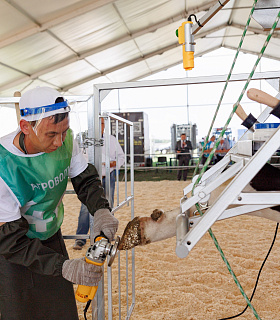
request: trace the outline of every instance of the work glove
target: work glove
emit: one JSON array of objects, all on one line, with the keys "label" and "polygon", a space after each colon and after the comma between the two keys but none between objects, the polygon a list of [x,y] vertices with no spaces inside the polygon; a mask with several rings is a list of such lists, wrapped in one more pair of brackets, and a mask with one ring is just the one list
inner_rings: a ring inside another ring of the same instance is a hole
[{"label": "work glove", "polygon": [[111,213],[109,209],[101,209],[97,210],[94,214],[94,218],[93,229],[94,238],[99,235],[103,232],[110,242],[114,239],[114,236],[117,231],[119,222]]},{"label": "work glove", "polygon": [[98,286],[98,284],[102,276],[102,268],[103,267],[92,264],[86,262],[84,257],[82,258],[66,260],[65,261],[62,266],[62,276],[67,280],[71,282],[79,285],[92,286]]}]

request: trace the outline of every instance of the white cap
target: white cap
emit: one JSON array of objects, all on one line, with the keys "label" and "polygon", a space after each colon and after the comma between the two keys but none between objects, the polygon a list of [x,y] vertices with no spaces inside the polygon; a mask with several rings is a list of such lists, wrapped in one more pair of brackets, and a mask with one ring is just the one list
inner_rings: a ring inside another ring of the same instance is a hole
[{"label": "white cap", "polygon": [[61,93],[54,89],[49,87],[37,87],[24,93],[20,99],[19,103],[21,118],[30,121],[38,120],[47,117],[60,113],[63,113],[71,111],[68,105],[67,100],[62,102],[56,103],[55,102],[58,97],[62,97]]}]

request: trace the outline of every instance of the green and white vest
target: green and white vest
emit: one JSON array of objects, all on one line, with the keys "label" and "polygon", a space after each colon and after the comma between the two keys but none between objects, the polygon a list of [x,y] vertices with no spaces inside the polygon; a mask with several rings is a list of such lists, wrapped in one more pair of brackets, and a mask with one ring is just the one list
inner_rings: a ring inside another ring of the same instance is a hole
[{"label": "green and white vest", "polygon": [[1,177],[20,203],[22,216],[27,219],[29,226],[29,230],[27,234],[28,238],[38,238],[42,240],[48,239],[58,231],[63,221],[64,211],[62,199],[67,186],[68,176],[72,154],[73,144],[72,130],[68,130],[65,141],[62,146],[55,151],[50,153],[45,153],[35,156],[28,157],[18,156],[10,152],[0,145],[0,175]]}]

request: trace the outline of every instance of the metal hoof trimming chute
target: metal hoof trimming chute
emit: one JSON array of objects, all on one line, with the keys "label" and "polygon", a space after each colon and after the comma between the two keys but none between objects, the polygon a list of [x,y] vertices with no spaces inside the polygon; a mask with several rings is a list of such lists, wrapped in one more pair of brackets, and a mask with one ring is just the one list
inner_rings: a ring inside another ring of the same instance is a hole
[{"label": "metal hoof trimming chute", "polygon": [[[184,189],[185,198],[182,199],[181,205],[181,209],[183,213],[190,221],[192,229],[183,236],[181,231],[177,240],[177,255],[181,257],[186,257],[189,252],[215,221],[232,217],[268,207],[272,207],[280,203],[278,192],[262,192],[261,197],[258,192],[247,194],[242,191],[245,187],[254,177],[271,157],[279,147],[279,142],[280,132],[277,124],[273,127],[269,124],[264,124],[265,128],[258,129],[258,123],[260,120],[255,119],[253,123],[251,114],[248,117],[244,110],[242,109],[242,119],[247,128],[252,130],[255,125],[254,133],[248,140],[249,132],[245,132],[244,136],[234,146],[222,160],[211,168],[202,176],[201,183],[198,184],[192,197],[187,198],[187,195],[192,189],[197,177],[194,177],[193,181],[189,186]],[[185,214],[196,202],[203,206],[207,203],[211,192],[230,179],[234,179],[227,186],[223,193],[219,196],[215,203],[208,209],[204,215],[190,218]],[[246,93],[250,99],[268,105],[269,109],[269,114],[279,117],[280,101],[264,92],[257,89],[251,89]],[[236,206],[235,208],[227,209],[230,205]],[[239,104],[240,108],[237,113],[240,117],[240,110],[242,108]],[[263,113],[267,115],[267,110]]]}]

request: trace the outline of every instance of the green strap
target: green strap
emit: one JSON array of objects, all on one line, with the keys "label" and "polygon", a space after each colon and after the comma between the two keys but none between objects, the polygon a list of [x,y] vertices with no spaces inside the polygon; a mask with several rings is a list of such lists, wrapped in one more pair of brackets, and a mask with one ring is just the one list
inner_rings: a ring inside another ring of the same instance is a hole
[{"label": "green strap", "polygon": [[[254,3],[249,15],[246,25],[244,30],[237,50],[230,70],[228,75],[226,81],[222,94],[219,100],[218,105],[211,124],[202,150],[197,164],[193,175],[194,176],[196,175],[199,168],[199,165],[202,157],[205,150],[205,147],[208,141],[209,141],[209,137],[212,131],[213,126],[215,121],[222,102],[225,93],[231,76],[238,56],[246,34],[257,2],[259,0],[254,0]],[[199,177],[199,178],[194,185],[193,190],[195,187],[199,182],[203,173],[205,172],[208,166],[208,164],[206,165],[202,168],[206,167]],[[208,163],[211,161],[211,160],[213,156],[212,156]]]},{"label": "green strap", "polygon": [[280,17],[280,11],[279,11],[274,23],[269,33],[259,54],[251,72],[248,77],[248,78],[240,95],[231,112],[229,117],[218,138],[204,166],[201,171],[199,176],[194,185],[193,189],[194,191],[195,184],[196,186],[199,182],[202,176],[214,155],[217,148],[224,134],[227,129],[230,122],[234,114],[244,95],[258,65],[260,60],[263,55],[268,44],[277,25],[279,21]]},{"label": "green strap", "polygon": [[[246,90],[260,60],[263,55],[266,48],[277,25],[280,17],[280,10],[263,46],[261,52],[260,52],[253,68],[239,97],[233,108],[231,113],[225,125],[212,150],[193,187],[192,192],[193,193],[195,187],[200,181],[202,176],[206,170],[210,162],[213,157],[218,146],[231,120]],[[194,173],[194,177],[198,167],[210,135],[216,117],[219,109],[226,89],[242,44],[250,22],[252,15],[254,11],[257,0],[255,0],[251,11],[244,31],[236,54],[229,74],[217,108],[208,133],[204,146]],[[213,241],[228,269],[239,289],[256,318],[261,320],[242,287],[232,269],[221,248],[214,234],[210,228],[208,231]],[[202,213],[197,202],[196,206],[200,216]]]}]

